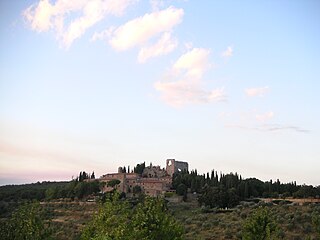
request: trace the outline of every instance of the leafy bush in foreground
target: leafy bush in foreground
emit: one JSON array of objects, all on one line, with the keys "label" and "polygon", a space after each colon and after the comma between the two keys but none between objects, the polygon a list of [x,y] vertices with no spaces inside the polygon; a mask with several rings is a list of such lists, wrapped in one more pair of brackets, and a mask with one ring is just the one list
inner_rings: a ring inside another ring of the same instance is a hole
[{"label": "leafy bush in foreground", "polygon": [[116,192],[112,199],[106,201],[98,213],[88,225],[82,233],[81,239],[92,239],[97,240],[101,239],[112,240],[133,240],[137,239],[152,240],[178,240],[182,239],[183,229],[167,211],[166,205],[163,199],[146,197],[139,203],[135,206],[132,206],[127,200],[119,199],[119,194]]},{"label": "leafy bush in foreground", "polygon": [[45,225],[41,217],[40,210],[40,204],[35,202],[36,203],[31,203],[20,206],[12,215],[10,219],[0,224],[0,239],[15,240],[35,240],[50,239],[51,234],[47,229],[46,231]]},{"label": "leafy bush in foreground", "polygon": [[248,218],[243,227],[243,232],[242,239],[245,240],[269,240],[274,239],[275,236],[277,232],[278,228],[274,220],[267,209],[265,208],[259,208]]}]

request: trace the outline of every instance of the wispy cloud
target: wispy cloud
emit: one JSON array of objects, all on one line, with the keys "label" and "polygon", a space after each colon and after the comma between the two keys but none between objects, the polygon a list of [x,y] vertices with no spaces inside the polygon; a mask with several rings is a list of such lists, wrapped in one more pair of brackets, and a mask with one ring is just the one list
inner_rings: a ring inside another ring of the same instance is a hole
[{"label": "wispy cloud", "polygon": [[269,87],[267,86],[265,87],[253,88],[249,88],[245,89],[245,94],[250,97],[254,97],[257,96],[262,97],[269,91]]},{"label": "wispy cloud", "polygon": [[[35,4],[34,4],[24,10],[22,14],[27,22],[33,30],[40,32],[52,30],[56,33],[57,38],[64,47],[68,48],[73,42],[75,40],[83,35],[86,31],[88,29],[103,19],[108,15],[113,15],[118,16],[122,14],[128,6],[137,0],[59,0],[54,3],[56,4],[51,4],[49,0],[42,0]],[[67,22],[67,18],[73,20]]]},{"label": "wispy cloud", "polygon": [[272,119],[274,117],[274,113],[271,111],[269,112],[267,112],[263,114],[256,114],[255,118],[256,118],[257,121],[262,122]]},{"label": "wispy cloud", "polygon": [[226,50],[224,52],[223,51],[221,55],[223,56],[221,57],[228,58],[230,57],[233,56],[233,47],[232,46],[228,46]]},{"label": "wispy cloud", "polygon": [[300,127],[291,125],[273,124],[265,124],[254,126],[250,126],[234,124],[226,124],[225,127],[230,128],[237,128],[247,130],[251,130],[267,132],[271,132],[288,131],[292,131],[300,133],[307,133],[311,131]]},{"label": "wispy cloud", "polygon": [[143,16],[132,20],[119,27],[114,29],[111,34],[111,38],[109,41],[110,45],[115,49],[121,51],[129,49],[136,46],[141,46],[147,43],[148,40],[159,35],[160,34],[166,32],[170,32],[173,28],[173,27],[182,22],[182,20],[184,13],[183,9],[178,9],[174,7],[170,7],[166,9],[146,14]]},{"label": "wispy cloud", "polygon": [[210,91],[205,90],[199,87],[199,85],[195,83],[182,81],[176,82],[156,82],[154,86],[156,90],[160,91],[162,94],[162,99],[168,104],[174,107],[180,107],[187,104],[204,103],[223,101],[226,101],[226,97],[225,93],[224,88],[221,88]]},{"label": "wispy cloud", "polygon": [[259,122],[264,122],[272,119],[275,117],[275,113],[272,111],[270,111],[262,113],[256,109],[253,109],[244,111],[228,112],[221,112],[219,115],[219,117],[229,121],[231,120],[235,121],[235,120],[240,122],[241,121],[247,123],[251,123],[251,124]]},{"label": "wispy cloud", "polygon": [[151,6],[151,7],[153,11],[157,11],[158,10],[165,5],[164,1],[162,0],[151,0],[149,1]]},{"label": "wispy cloud", "polygon": [[226,101],[226,97],[224,88],[220,88],[209,91],[202,87],[202,79],[205,72],[209,69],[211,65],[208,59],[210,52],[208,49],[200,48],[193,48],[193,49],[182,55],[172,66],[169,76],[161,81],[156,82],[154,86],[162,95],[162,99],[168,104],[172,106],[177,107],[192,103],[204,103],[222,101]]},{"label": "wispy cloud", "polygon": [[140,63],[144,63],[147,59],[163,55],[165,55],[171,52],[176,48],[178,44],[178,40],[174,38],[173,39],[171,35],[168,31],[162,35],[162,37],[154,45],[141,48],[138,55],[138,62]]}]

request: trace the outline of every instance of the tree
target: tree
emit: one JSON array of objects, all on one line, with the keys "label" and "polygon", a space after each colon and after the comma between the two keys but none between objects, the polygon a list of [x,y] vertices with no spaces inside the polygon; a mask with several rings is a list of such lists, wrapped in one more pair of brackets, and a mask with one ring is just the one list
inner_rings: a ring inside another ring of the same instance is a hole
[{"label": "tree", "polygon": [[268,208],[259,208],[250,216],[244,224],[243,226],[242,235],[242,239],[245,240],[269,240],[274,239],[274,237],[278,231],[278,228],[274,220],[267,209]]},{"label": "tree", "polygon": [[104,239],[109,240],[129,240],[131,233],[130,225],[128,225],[129,216],[130,212],[130,206],[128,202],[124,200],[120,200],[120,193],[116,192],[111,198],[107,198],[105,203],[101,206],[98,213],[94,216],[92,221],[88,223],[81,235],[81,239],[85,240],[89,239],[96,240]]},{"label": "tree", "polygon": [[12,215],[10,219],[4,222],[0,226],[0,239],[28,240],[33,240],[50,239],[51,232],[50,232],[41,218],[40,205],[38,202],[34,202],[20,206]]},{"label": "tree", "polygon": [[45,192],[45,197],[47,200],[51,200],[57,198],[58,187],[57,189],[57,187],[52,187],[48,188]]},{"label": "tree", "polygon": [[98,181],[93,181],[89,182],[78,182],[75,186],[73,190],[74,192],[75,197],[81,199],[86,196],[97,193],[100,191],[100,185]]},{"label": "tree", "polygon": [[154,198],[146,197],[143,202],[139,203],[135,210],[133,214],[132,220],[133,230],[133,236],[131,239],[139,240],[137,239],[156,240],[182,240],[183,228],[180,224],[179,225],[176,221],[168,212],[164,199],[158,198],[160,199]]},{"label": "tree", "polygon": [[179,184],[176,190],[176,193],[181,196],[183,196],[187,194],[187,186],[185,184],[181,183],[182,184]]},{"label": "tree", "polygon": [[117,179],[114,179],[110,180],[107,184],[108,187],[114,187],[120,183],[121,181]]},{"label": "tree", "polygon": [[135,185],[133,188],[133,193],[136,194],[140,194],[142,191],[141,187],[139,185]]},{"label": "tree", "polygon": [[239,203],[239,198],[234,188],[232,188],[228,190],[222,185],[219,187],[213,187],[206,185],[203,190],[202,194],[199,198],[198,200],[200,205],[204,205],[211,208],[215,207],[220,208],[231,208],[235,206]]},{"label": "tree", "polygon": [[177,223],[173,217],[169,214],[164,200],[155,198],[146,197],[140,202],[136,206],[132,206],[126,199],[120,199],[119,193],[115,192],[112,198],[107,200],[93,219],[85,228],[81,235],[81,239],[89,239],[96,240],[100,239],[115,240],[138,240],[142,239],[147,240],[178,240],[182,239],[183,229],[181,225]]},{"label": "tree", "polygon": [[182,184],[179,184],[176,190],[176,193],[181,196],[183,196],[183,198],[184,202],[187,198],[187,186],[185,184],[181,183]]},{"label": "tree", "polygon": [[312,222],[316,231],[316,233],[318,234],[319,240],[320,238],[320,213],[318,211],[314,211],[312,215]]},{"label": "tree", "polygon": [[95,179],[95,177],[94,170],[91,175],[91,179]]},{"label": "tree", "polygon": [[138,163],[134,169],[134,173],[140,174],[141,175],[142,174],[144,169],[145,169],[145,162],[140,164],[139,165]]},{"label": "tree", "polygon": [[84,171],[82,173],[81,171],[78,178],[79,182],[81,182],[86,179],[89,179],[89,174]]}]

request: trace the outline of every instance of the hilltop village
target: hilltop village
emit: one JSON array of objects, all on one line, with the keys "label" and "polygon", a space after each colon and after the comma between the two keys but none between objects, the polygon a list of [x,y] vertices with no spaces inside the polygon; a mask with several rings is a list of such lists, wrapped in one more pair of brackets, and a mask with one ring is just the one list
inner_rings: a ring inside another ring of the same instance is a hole
[{"label": "hilltop village", "polygon": [[106,182],[101,192],[107,192],[111,191],[115,188],[109,184],[112,181],[118,180],[120,183],[115,186],[120,192],[124,192],[128,197],[139,191],[143,192],[147,195],[155,197],[158,196],[163,195],[167,192],[174,191],[176,190],[171,190],[172,184],[172,178],[174,173],[184,171],[188,171],[188,162],[177,161],[174,159],[166,159],[166,168],[162,168],[159,166],[154,166],[151,164],[143,169],[141,174],[133,172],[127,172],[120,166],[117,173],[109,173],[104,175],[97,179],[100,182]]}]

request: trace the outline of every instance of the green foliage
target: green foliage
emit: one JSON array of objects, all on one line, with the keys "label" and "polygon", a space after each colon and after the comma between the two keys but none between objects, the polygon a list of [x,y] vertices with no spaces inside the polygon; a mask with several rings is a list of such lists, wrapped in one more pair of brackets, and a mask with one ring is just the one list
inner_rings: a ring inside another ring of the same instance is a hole
[{"label": "green foliage", "polygon": [[231,208],[236,206],[239,202],[239,198],[234,188],[232,188],[228,190],[222,186],[218,187],[211,187],[207,185],[207,186],[204,187],[202,195],[199,198],[199,204],[202,205],[213,208],[215,207],[220,208]]},{"label": "green foliage", "polygon": [[[99,193],[100,189],[98,181],[94,181],[95,176],[93,171],[90,177],[88,173],[84,172],[80,172],[79,177],[71,181],[67,182],[39,182],[30,184],[14,185],[0,186],[0,201],[10,202],[14,201],[19,202],[22,200],[32,201],[33,200],[41,201],[45,199],[48,200],[62,198],[69,198],[73,199],[75,197],[81,198],[94,193]],[[90,181],[84,181],[85,179],[89,179],[93,179]]]},{"label": "green foliage", "polygon": [[7,220],[0,225],[0,239],[13,240],[33,240],[50,239],[51,232],[45,229],[47,229],[41,217],[40,207],[40,203],[32,203],[30,204],[22,205],[14,212],[9,220]]},{"label": "green foliage", "polygon": [[318,191],[317,193],[317,188],[312,187],[314,186],[308,185],[302,185],[297,191],[293,193],[293,197],[300,198],[310,197],[314,197],[318,194],[320,193]]},{"label": "green foliage", "polygon": [[84,230],[80,239],[91,239],[96,240],[100,239],[127,240],[141,239],[148,240],[177,240],[182,239],[183,229],[167,211],[166,205],[163,199],[159,199],[146,197],[139,203],[135,206],[130,205],[128,201],[119,198],[119,194],[115,193],[112,199],[107,200],[97,214]]},{"label": "green foliage", "polygon": [[107,183],[108,188],[109,187],[114,187],[119,184],[120,184],[121,181],[117,179],[113,179],[111,180]]},{"label": "green foliage", "polygon": [[45,191],[49,188],[54,187],[58,187],[58,188],[66,186],[68,182],[39,182],[31,184],[13,185],[0,186],[0,201],[4,201],[9,202],[13,201],[17,202],[23,200],[28,200],[30,201],[35,200],[39,201],[44,199],[45,197]]},{"label": "green foliage", "polygon": [[181,196],[185,196],[187,193],[187,186],[185,184],[181,183],[182,184],[179,184],[176,190],[176,193]]},{"label": "green foliage", "polygon": [[137,185],[136,184],[133,188],[133,193],[136,194],[140,194],[142,191],[141,186]]},{"label": "green foliage", "polygon": [[253,212],[253,213],[246,221],[243,226],[242,237],[243,240],[268,240],[275,239],[275,236],[278,231],[278,228],[274,220],[271,216],[269,211],[265,208],[258,208],[257,210]]},{"label": "green foliage", "polygon": [[51,200],[61,198],[73,198],[77,197],[78,199],[82,199],[82,198],[91,194],[95,194],[99,192],[100,190],[100,183],[97,181],[91,180],[93,181],[86,182],[88,181],[72,181],[65,185],[60,187],[56,186],[46,189],[45,194],[45,199],[47,200]]},{"label": "green foliage", "polygon": [[296,185],[296,182],[287,183],[283,184],[278,180],[274,182],[270,181],[264,182],[256,178],[252,178],[244,179],[236,173],[223,174],[217,175],[219,174],[212,169],[211,174],[207,173],[199,176],[196,170],[190,172],[183,172],[175,173],[173,177],[172,184],[173,189],[179,192],[181,191],[177,188],[183,184],[193,192],[195,192],[206,195],[199,199],[199,203],[207,206],[218,207],[229,207],[234,206],[239,203],[240,200],[246,200],[250,198],[267,197],[281,198],[294,197],[315,197],[320,196],[320,187],[316,187],[305,185]]},{"label": "green foliage", "polygon": [[167,211],[166,205],[163,199],[158,199],[154,198],[146,197],[143,202],[139,203],[134,211],[132,219],[133,235],[131,239],[162,240],[177,240],[182,239],[183,229]]},{"label": "green foliage", "polygon": [[111,199],[107,199],[103,206],[99,210],[98,214],[95,215],[93,219],[86,227],[81,235],[81,239],[87,240],[92,239],[98,240],[99,239],[129,239],[127,236],[130,234],[129,229],[127,226],[129,218],[130,206],[128,202],[124,200],[120,200],[120,195],[116,192]]},{"label": "green foliage", "polygon": [[318,211],[314,211],[312,214],[312,221],[314,228],[318,235],[318,236],[320,240],[320,212]]},{"label": "green foliage", "polygon": [[79,182],[81,182],[86,179],[90,179],[90,174],[85,172],[84,170],[83,172],[81,172],[79,173],[79,177],[77,178]]},{"label": "green foliage", "polygon": [[140,174],[141,175],[142,174],[144,169],[145,169],[145,161],[144,163],[138,164],[137,164],[135,168],[134,166],[134,173]]},{"label": "green foliage", "polygon": [[90,182],[78,182],[73,190],[74,190],[75,197],[82,199],[85,196],[87,196],[91,194],[99,192],[100,190],[99,182],[97,181],[92,181]]}]

